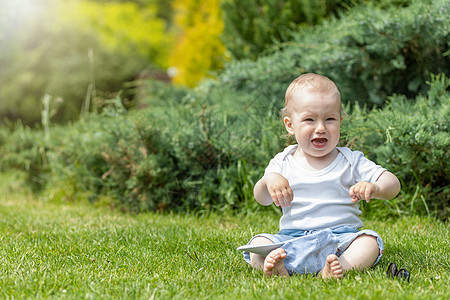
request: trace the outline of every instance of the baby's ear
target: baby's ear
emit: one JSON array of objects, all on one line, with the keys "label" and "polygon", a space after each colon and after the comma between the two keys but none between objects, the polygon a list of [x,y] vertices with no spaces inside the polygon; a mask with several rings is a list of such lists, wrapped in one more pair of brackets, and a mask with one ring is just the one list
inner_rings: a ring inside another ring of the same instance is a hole
[{"label": "baby's ear", "polygon": [[287,131],[290,135],[294,135],[295,134],[292,123],[289,117],[285,116],[283,120],[284,122],[285,127]]}]

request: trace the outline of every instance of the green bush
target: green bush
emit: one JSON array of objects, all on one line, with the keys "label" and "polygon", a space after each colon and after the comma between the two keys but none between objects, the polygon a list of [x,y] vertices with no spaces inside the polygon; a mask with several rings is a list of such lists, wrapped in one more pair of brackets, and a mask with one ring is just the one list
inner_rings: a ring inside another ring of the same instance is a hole
[{"label": "green bush", "polygon": [[110,101],[110,107],[106,108],[101,115],[86,116],[74,124],[52,128],[47,148],[48,163],[50,170],[50,179],[45,188],[45,192],[56,198],[73,199],[84,196],[93,201],[99,200],[101,195],[107,195],[111,197],[111,204],[127,211],[140,211],[162,209],[169,203],[170,192],[176,190],[175,181],[170,179],[174,174],[170,157],[166,156],[166,147],[163,141],[163,137],[145,116],[141,114],[128,114],[119,97]]},{"label": "green bush", "polygon": [[47,144],[47,151],[48,163],[51,171],[49,175],[49,181],[45,186],[45,192],[52,195],[56,198],[61,197],[70,200],[75,199],[81,195],[87,194],[95,199],[95,194],[105,192],[104,183],[101,177],[107,170],[108,166],[103,159],[100,148],[112,138],[105,129],[114,124],[114,122],[103,118],[90,118],[86,117],[73,124],[51,128],[50,133],[50,138]]},{"label": "green bush", "polygon": [[[334,80],[339,87],[344,102],[357,102],[371,105],[382,104],[387,97],[395,93],[405,95],[409,98],[414,98],[417,94],[427,92],[425,82],[430,80],[430,74],[450,74],[450,66],[448,58],[450,23],[448,16],[450,12],[450,2],[443,0],[431,0],[427,1],[413,1],[410,6],[387,10],[367,6],[357,6],[341,17],[310,28],[306,28],[293,34],[293,39],[289,42],[280,45],[280,50],[271,55],[263,57],[254,62],[246,60],[230,64],[219,77],[217,85],[226,85],[237,90],[251,94],[262,89],[266,92],[266,99],[283,99],[286,86],[301,73],[310,72],[323,74]],[[277,109],[281,108],[282,101],[278,101]]]},{"label": "green bush", "polygon": [[177,171],[175,167],[174,161],[170,155],[164,135],[155,126],[152,121],[142,116],[135,120],[115,119],[115,124],[107,129],[112,138],[107,146],[102,146],[102,156],[109,168],[102,176],[109,193],[117,199],[121,208],[135,212],[153,210],[163,211],[168,207],[176,210],[179,191],[179,185],[176,180]]},{"label": "green bush", "polygon": [[310,27],[319,24],[324,20],[338,17],[353,7],[364,4],[377,9],[390,9],[408,6],[412,0],[379,0],[375,1],[367,0],[327,0],[323,1],[307,0],[290,0],[286,1],[272,0],[249,0],[245,1],[233,0],[222,0],[221,5],[224,22],[224,29],[222,39],[227,49],[235,59],[255,59],[273,51],[273,45],[282,42],[290,42],[293,33],[305,27]]}]

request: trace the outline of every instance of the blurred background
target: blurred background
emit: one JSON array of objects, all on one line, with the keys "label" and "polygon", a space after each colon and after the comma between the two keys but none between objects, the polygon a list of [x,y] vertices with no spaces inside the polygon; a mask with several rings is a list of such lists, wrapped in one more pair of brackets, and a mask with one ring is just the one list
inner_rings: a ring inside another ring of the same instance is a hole
[{"label": "blurred background", "polygon": [[120,91],[129,102],[133,99],[132,82],[141,76],[151,76],[161,80],[170,80],[167,75],[171,53],[175,43],[172,2],[161,0],[123,1],[0,0],[0,117],[3,121],[20,119],[25,125],[40,122],[41,116],[42,98],[47,94],[52,95],[53,121],[64,122],[77,119],[82,110],[94,110],[101,106],[100,100]]},{"label": "blurred background", "polygon": [[76,120],[83,111],[96,111],[102,107],[104,99],[110,98],[120,92],[126,107],[135,105],[137,79],[143,78],[193,87],[205,77],[213,77],[232,59],[256,59],[272,44],[289,39],[290,32],[302,26],[312,26],[346,8],[356,1],[259,1],[172,0],[0,0],[0,122],[20,120],[27,125],[40,124],[42,100],[47,93],[51,98],[52,122],[61,123]]}]

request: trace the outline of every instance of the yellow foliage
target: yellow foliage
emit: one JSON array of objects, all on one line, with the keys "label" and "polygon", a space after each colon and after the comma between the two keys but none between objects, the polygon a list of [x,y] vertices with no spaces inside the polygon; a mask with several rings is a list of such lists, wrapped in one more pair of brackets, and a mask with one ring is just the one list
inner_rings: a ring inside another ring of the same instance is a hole
[{"label": "yellow foliage", "polygon": [[200,0],[175,0],[173,5],[175,10],[175,22],[180,31],[178,38],[169,60],[171,66],[177,68],[177,74],[173,79],[174,83],[182,84],[192,87],[206,76],[212,77],[211,71],[220,70],[223,66],[225,55],[225,47],[221,41],[220,36],[223,30],[223,23],[219,4],[219,0],[212,0],[208,1]]},{"label": "yellow foliage", "polygon": [[74,0],[70,1],[61,1],[59,10],[65,13],[59,17],[75,23],[73,25],[89,30],[96,30],[98,33],[103,44],[109,49],[127,54],[139,53],[157,65],[166,68],[168,64],[169,50],[172,46],[173,37],[166,32],[166,25],[164,21],[156,16],[156,9],[151,6],[140,8],[137,4],[130,2],[108,2],[102,3],[85,0]]}]

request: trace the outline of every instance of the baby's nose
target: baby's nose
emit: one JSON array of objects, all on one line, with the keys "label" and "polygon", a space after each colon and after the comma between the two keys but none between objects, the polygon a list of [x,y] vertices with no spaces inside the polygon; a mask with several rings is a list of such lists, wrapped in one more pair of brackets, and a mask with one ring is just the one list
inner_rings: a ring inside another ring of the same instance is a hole
[{"label": "baby's nose", "polygon": [[324,122],[318,122],[316,126],[315,131],[317,133],[321,133],[326,131],[326,129],[323,123]]}]

